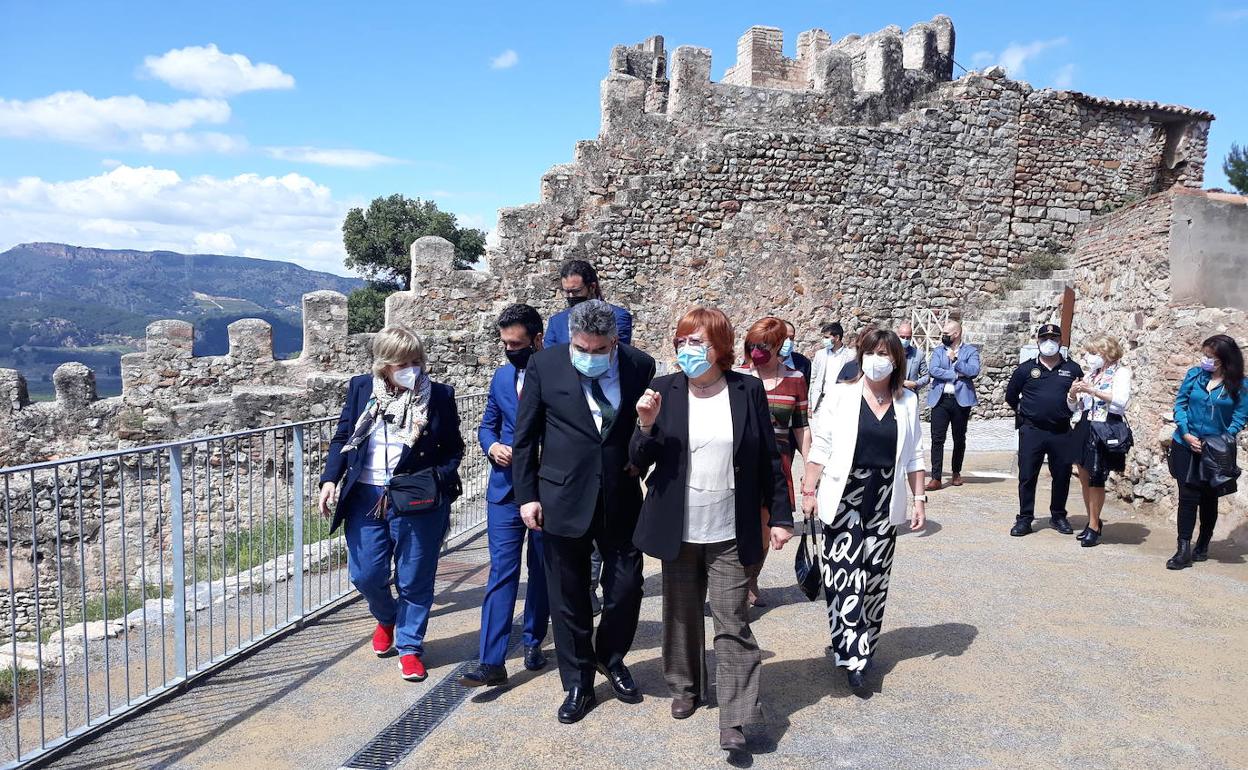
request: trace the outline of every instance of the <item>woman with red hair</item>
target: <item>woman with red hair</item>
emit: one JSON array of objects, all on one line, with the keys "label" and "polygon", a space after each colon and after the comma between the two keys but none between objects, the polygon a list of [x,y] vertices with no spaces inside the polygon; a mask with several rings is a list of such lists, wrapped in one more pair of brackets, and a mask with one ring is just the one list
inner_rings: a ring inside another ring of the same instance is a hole
[{"label": "woman with red hair", "polygon": [[644,553],[663,560],[663,668],[672,697],[671,712],[675,719],[689,718],[700,703],[704,683],[712,678],[703,669],[705,651],[703,607],[709,595],[717,665],[716,679],[721,749],[744,751],[743,725],[761,721],[759,698],[760,649],[749,626],[748,596],[750,576],[768,546],[759,527],[760,512],[769,525],[770,546],[779,550],[792,535],[792,508],[780,465],[765,392],[759,380],[731,370],[734,334],[728,318],[716,308],[694,308],[679,321],[673,341],[680,370],[656,379],[637,403],[638,425],[630,445],[630,461],[646,473],[647,491],[633,539]]},{"label": "woman with red hair", "polygon": [[[778,352],[789,334],[785,322],[775,317],[766,317],[754,323],[746,333],[744,344],[744,362],[736,369],[739,373],[753,375],[763,383],[766,392],[776,442],[786,483],[790,507],[794,506],[792,467],[795,451],[800,451],[806,458],[810,445],[808,406],[808,388],[801,373],[786,366]],[[750,584],[750,605],[761,605],[757,580],[767,554],[764,550],[763,557],[753,568]],[[762,516],[762,540],[766,544],[770,539],[767,515]],[[796,447],[792,442],[793,437],[797,443]]]}]

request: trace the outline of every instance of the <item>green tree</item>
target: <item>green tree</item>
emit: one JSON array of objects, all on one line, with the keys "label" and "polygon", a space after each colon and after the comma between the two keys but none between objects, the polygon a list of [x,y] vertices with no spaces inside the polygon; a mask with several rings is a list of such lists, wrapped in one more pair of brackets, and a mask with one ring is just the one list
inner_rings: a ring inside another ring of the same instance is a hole
[{"label": "green tree", "polygon": [[479,229],[458,227],[455,214],[441,211],[434,202],[407,198],[400,194],[375,198],[366,210],[354,208],[347,213],[342,229],[346,254],[345,265],[362,273],[370,283],[366,287],[353,291],[349,299],[349,324],[351,332],[376,331],[384,322],[384,300],[393,291],[410,289],[410,247],[416,239],[429,235],[440,236],[455,245],[454,269],[469,269],[485,253],[485,233]]},{"label": "green tree", "polygon": [[1231,148],[1223,164],[1223,171],[1232,187],[1241,194],[1248,194],[1248,151],[1232,142]]},{"label": "green tree", "polygon": [[384,282],[370,281],[366,286],[352,291],[348,297],[348,309],[349,333],[377,331],[383,327],[385,319],[384,305],[386,297],[401,289],[397,284]]}]

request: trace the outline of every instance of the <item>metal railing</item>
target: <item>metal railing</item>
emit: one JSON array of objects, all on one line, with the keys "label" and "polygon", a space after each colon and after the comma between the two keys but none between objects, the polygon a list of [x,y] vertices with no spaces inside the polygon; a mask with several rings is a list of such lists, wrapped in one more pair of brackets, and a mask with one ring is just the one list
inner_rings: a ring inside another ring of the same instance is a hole
[{"label": "metal railing", "polygon": [[[7,585],[0,589],[0,761],[11,768],[31,762],[201,674],[351,594],[344,535],[317,511],[319,479],[337,420],[328,418],[86,456],[0,469],[0,506],[5,518],[0,569],[7,569]],[[465,493],[453,506],[448,541],[484,524],[488,465],[475,441],[475,430],[485,403],[484,393],[457,397],[466,449],[461,472]]]}]

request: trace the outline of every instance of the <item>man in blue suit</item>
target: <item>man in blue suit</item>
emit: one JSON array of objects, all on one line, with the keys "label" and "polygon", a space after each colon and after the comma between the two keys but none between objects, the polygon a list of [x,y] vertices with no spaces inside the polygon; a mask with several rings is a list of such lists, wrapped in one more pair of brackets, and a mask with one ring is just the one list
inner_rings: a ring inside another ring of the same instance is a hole
[{"label": "man in blue suit", "polygon": [[972,408],[978,401],[973,381],[981,372],[981,361],[978,349],[974,346],[963,343],[961,323],[950,319],[942,329],[941,344],[932,349],[927,367],[930,380],[927,402],[931,410],[931,451],[932,471],[926,486],[927,492],[942,489],[942,469],[944,444],[947,431],[952,425],[953,441],[951,486],[962,485],[961,471],[966,448],[966,432]]},{"label": "man in blue suit", "polygon": [[[589,262],[582,260],[569,260],[562,265],[560,271],[561,287],[569,307],[551,317],[546,331],[545,342],[548,347],[560,344],[570,343],[569,320],[571,308],[580,303],[589,299],[603,299],[601,288],[596,270]],[[631,345],[632,341],[631,336],[633,321],[630,311],[622,307],[610,305],[616,317],[620,342]]]},{"label": "man in blue suit", "polygon": [[487,491],[487,528],[491,562],[490,574],[483,602],[478,666],[461,677],[464,686],[494,686],[506,683],[508,677],[504,663],[511,624],[519,586],[521,557],[526,534],[529,540],[527,559],[528,583],[525,600],[523,637],[525,669],[532,670],[542,669],[548,661],[540,648],[549,623],[549,603],[545,573],[543,566],[541,532],[528,529],[521,519],[512,484],[512,446],[520,393],[523,388],[528,358],[543,347],[543,324],[539,313],[528,304],[512,304],[501,312],[497,324],[508,362],[494,372],[478,435],[480,445],[490,460],[491,470]]}]

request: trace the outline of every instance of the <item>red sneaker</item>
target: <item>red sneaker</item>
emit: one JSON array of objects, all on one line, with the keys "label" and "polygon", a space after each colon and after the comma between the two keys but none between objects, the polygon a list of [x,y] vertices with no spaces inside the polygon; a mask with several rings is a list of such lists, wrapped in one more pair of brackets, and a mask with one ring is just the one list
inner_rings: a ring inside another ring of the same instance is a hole
[{"label": "red sneaker", "polygon": [[386,625],[379,623],[376,627],[372,641],[372,646],[373,650],[378,657],[382,657],[391,653],[395,650],[394,639],[395,624]]},{"label": "red sneaker", "polygon": [[414,654],[401,655],[402,678],[408,681],[422,681],[426,679],[427,675],[426,669],[419,656]]}]

